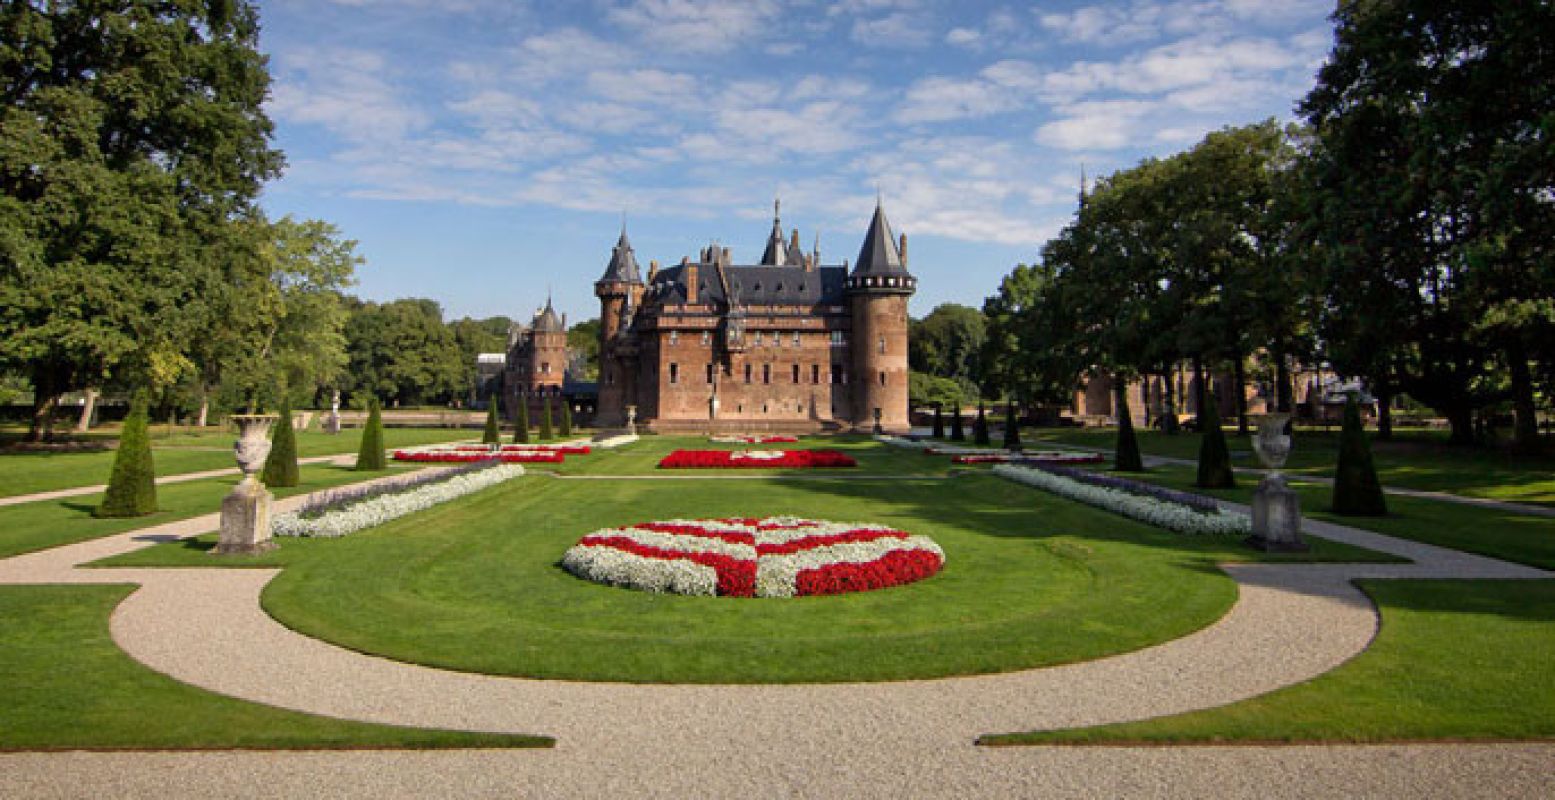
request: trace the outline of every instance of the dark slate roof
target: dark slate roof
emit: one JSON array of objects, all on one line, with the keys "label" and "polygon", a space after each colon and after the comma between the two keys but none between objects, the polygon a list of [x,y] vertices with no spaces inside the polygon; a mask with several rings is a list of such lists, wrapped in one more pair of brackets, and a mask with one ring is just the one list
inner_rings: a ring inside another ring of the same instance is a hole
[{"label": "dark slate roof", "polygon": [[[845,301],[844,288],[847,271],[843,266],[823,266],[812,272],[793,266],[727,266],[726,271],[740,305],[843,305]],[[683,278],[684,266],[677,265],[660,271],[644,300],[650,303],[673,304],[697,302],[689,299]],[[704,286],[699,302],[725,303],[723,290],[714,267],[708,263],[698,266],[698,282]]]},{"label": "dark slate roof", "polygon": [[548,298],[546,306],[534,316],[531,328],[538,332],[564,332],[563,322],[555,311],[549,298]]},{"label": "dark slate roof", "polygon": [[886,219],[882,206],[878,201],[873,217],[858,255],[853,271],[853,276],[872,275],[908,275],[899,252],[897,242]]},{"label": "dark slate roof", "polygon": [[619,239],[613,250],[612,255],[600,282],[610,282],[641,283],[639,268],[625,230],[624,226]]}]

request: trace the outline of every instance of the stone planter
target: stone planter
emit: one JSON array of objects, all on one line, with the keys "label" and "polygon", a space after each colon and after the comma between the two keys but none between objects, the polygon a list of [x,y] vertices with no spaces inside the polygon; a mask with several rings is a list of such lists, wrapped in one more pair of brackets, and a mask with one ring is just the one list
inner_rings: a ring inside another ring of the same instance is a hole
[{"label": "stone planter", "polygon": [[231,419],[239,428],[239,437],[234,446],[235,457],[244,478],[222,502],[221,524],[219,540],[215,551],[218,555],[259,553],[273,548],[270,524],[272,496],[256,477],[263,466],[271,448],[269,432],[278,419],[277,415],[234,415]]},{"label": "stone planter", "polygon": [[1261,416],[1253,441],[1254,449],[1260,460],[1269,471],[1254,493],[1252,505],[1253,534],[1246,540],[1249,545],[1264,551],[1297,552],[1309,550],[1309,546],[1301,537],[1301,516],[1299,506],[1299,495],[1289,487],[1284,476],[1280,472],[1292,448],[1292,438],[1284,432],[1291,416],[1285,412]]}]

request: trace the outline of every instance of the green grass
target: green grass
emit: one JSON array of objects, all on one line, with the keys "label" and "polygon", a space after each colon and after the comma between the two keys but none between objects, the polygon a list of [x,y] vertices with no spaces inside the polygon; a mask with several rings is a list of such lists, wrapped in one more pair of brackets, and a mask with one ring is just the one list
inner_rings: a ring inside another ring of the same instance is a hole
[{"label": "green grass", "polygon": [[[984,474],[940,482],[809,480],[568,481],[533,475],[341,540],[287,540],[273,553],[221,564],[286,566],[262,597],[265,609],[292,629],[355,649],[417,663],[478,672],[550,678],[644,682],[809,682],[904,679],[993,672],[1084,660],[1176,638],[1219,619],[1235,599],[1235,585],[1213,565],[1227,560],[1376,559],[1382,555],[1321,541],[1310,556],[1264,556],[1228,539],[1175,536]],[[663,596],[598,585],[573,577],[558,566],[560,555],[582,535],[603,527],[658,518],[796,514],[833,520],[879,522],[933,537],[948,553],[945,571],[932,579],[893,589],[843,596],[781,600]],[[103,566],[208,564],[209,540],[163,544],[102,562]],[[899,470],[931,459],[870,444],[870,457]]]},{"label": "green grass", "polygon": [[0,750],[163,748],[345,748],[548,747],[555,742],[544,737],[408,728],[337,720],[226,698],[177,682],[132,660],[112,642],[107,622],[115,606],[134,589],[127,586],[0,586],[0,697]]},{"label": "green grass", "polygon": [[1224,707],[1144,721],[1078,729],[984,736],[983,744],[1010,745],[1070,743],[1305,742],[1378,742],[1425,739],[1550,739],[1555,733],[1555,581],[1367,581],[1361,585],[1380,607],[1384,623],[1374,644],[1353,661],[1308,682]]},{"label": "green grass", "polygon": [[[705,478],[720,475],[790,475],[807,477],[864,475],[943,476],[951,471],[948,457],[930,457],[914,452],[882,446],[867,436],[851,435],[801,437],[798,443],[762,445],[748,445],[710,442],[705,436],[643,436],[635,443],[609,450],[596,448],[589,456],[569,456],[562,465],[533,465],[535,471],[575,475],[655,475]],[[656,464],[675,449],[716,450],[766,449],[821,449],[836,450],[854,457],[858,463],[857,467],[818,469],[741,469],[737,470],[657,469]]]},{"label": "green grass", "polygon": [[[1342,516],[1329,512],[1332,490],[1328,485],[1291,483],[1301,497],[1302,513],[1312,518],[1548,569],[1555,569],[1555,518],[1533,516],[1443,501],[1394,495],[1388,497],[1389,516],[1384,517]],[[1194,469],[1186,466],[1162,466],[1142,474],[1133,474],[1129,477],[1249,504],[1257,481],[1250,476],[1239,476],[1238,488],[1230,490],[1202,490],[1193,486]]]},{"label": "green grass", "polygon": [[[35,502],[0,507],[0,558],[101,537],[219,511],[221,500],[240,479],[237,475],[158,486],[158,513],[133,518],[94,518],[91,512],[101,500],[101,494]],[[301,467],[302,480],[298,486],[271,490],[279,498],[369,479],[374,476],[327,464],[316,464]]]},{"label": "green grass", "polygon": [[[1372,449],[1380,480],[1387,486],[1549,506],[1555,506],[1555,456],[1517,456],[1500,447],[1461,447],[1448,445],[1443,431],[1399,430],[1392,442],[1379,442],[1372,431]],[[1287,472],[1332,477],[1337,459],[1338,431],[1298,429]],[[1114,445],[1116,430],[1111,428],[1028,429],[1022,432],[1025,441],[1081,445],[1111,450]],[[1196,460],[1200,436],[1187,432],[1171,437],[1157,431],[1138,431],[1141,450],[1148,455]],[[1234,429],[1227,429],[1234,467],[1260,467],[1248,438],[1235,435]]]},{"label": "green grass", "polygon": [[[114,457],[112,452],[45,453],[34,452],[4,452],[0,457],[0,497],[103,484],[108,480]],[[235,435],[220,429],[163,436],[157,436],[158,425],[151,425],[155,467],[158,477],[236,467],[232,451]],[[311,430],[297,432],[298,453],[301,458],[339,454],[356,454],[362,429],[348,429],[334,436]],[[411,429],[388,428],[384,434],[389,449],[479,437],[478,431],[439,428]]]}]

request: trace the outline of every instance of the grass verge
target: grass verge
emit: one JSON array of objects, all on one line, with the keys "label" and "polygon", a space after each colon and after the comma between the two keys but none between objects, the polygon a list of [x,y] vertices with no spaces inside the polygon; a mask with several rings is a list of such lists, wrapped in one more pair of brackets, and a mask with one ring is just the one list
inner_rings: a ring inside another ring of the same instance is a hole
[{"label": "grass verge", "polygon": [[1363,743],[1408,740],[1474,740],[1547,739],[1555,737],[1555,645],[1555,581],[1368,581],[1360,584],[1379,606],[1384,624],[1370,649],[1340,668],[1305,683],[1224,707],[1143,721],[1088,728],[983,736],[978,742],[987,745],[1291,742]]}]

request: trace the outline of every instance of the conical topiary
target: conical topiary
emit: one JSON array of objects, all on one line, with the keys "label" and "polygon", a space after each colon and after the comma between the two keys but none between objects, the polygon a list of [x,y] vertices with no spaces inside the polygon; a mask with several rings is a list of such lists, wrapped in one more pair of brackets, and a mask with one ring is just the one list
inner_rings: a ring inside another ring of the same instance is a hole
[{"label": "conical topiary", "polygon": [[572,418],[570,408],[570,404],[564,397],[559,407],[561,411],[559,432],[562,438],[566,438],[572,436]]},{"label": "conical topiary", "polygon": [[542,442],[553,439],[552,418],[550,398],[548,396],[543,399],[542,406],[542,413],[539,431],[539,437]]},{"label": "conical topiary", "polygon": [[1381,516],[1387,513],[1385,496],[1375,470],[1368,440],[1361,417],[1358,402],[1352,394],[1346,404],[1332,497],[1333,512],[1340,514]]},{"label": "conical topiary", "polygon": [[1005,427],[1003,445],[1005,449],[1014,450],[1020,449],[1021,443],[1017,417],[1015,411],[1015,405],[1013,401],[1007,403]]},{"label": "conical topiary", "polygon": [[1133,426],[1131,411],[1128,405],[1126,394],[1119,392],[1117,400],[1118,433],[1114,457],[1114,469],[1118,471],[1143,472],[1144,468],[1135,430]]},{"label": "conical topiary", "polygon": [[530,439],[529,432],[530,426],[528,408],[528,401],[526,397],[519,396],[516,403],[517,416],[513,441],[516,445],[529,443]]},{"label": "conical topiary", "polygon": [[933,428],[932,436],[936,439],[943,439],[945,435],[941,405],[937,402],[934,407]]},{"label": "conical topiary", "polygon": [[1206,390],[1204,407],[1199,415],[1201,431],[1201,443],[1196,484],[1199,488],[1235,488],[1235,480],[1230,461],[1229,450],[1218,412],[1218,400],[1212,390]]},{"label": "conical topiary", "polygon": [[959,400],[954,407],[951,419],[951,429],[950,440],[955,441],[965,442],[965,435],[961,410],[961,405]]},{"label": "conical topiary", "polygon": [[147,401],[143,393],[138,393],[132,400],[130,411],[124,422],[108,486],[103,501],[92,513],[97,517],[129,517],[145,515],[156,511],[155,471],[149,437]]},{"label": "conical topiary", "polygon": [[488,402],[488,413],[483,434],[482,444],[500,444],[500,433],[497,416],[496,402],[495,397]]},{"label": "conical topiary", "polygon": [[283,397],[279,411],[279,417],[272,430],[271,448],[259,479],[268,487],[296,487],[300,482],[300,474],[295,433],[292,424],[292,414],[289,402]]},{"label": "conical topiary", "polygon": [[355,467],[356,471],[379,471],[387,469],[380,403],[374,398],[369,401],[368,418],[363,430],[360,448]]},{"label": "conical topiary", "polygon": [[973,427],[975,444],[986,446],[990,444],[990,439],[986,415],[985,407],[982,401],[979,401],[977,417],[975,419]]}]

